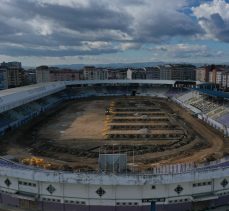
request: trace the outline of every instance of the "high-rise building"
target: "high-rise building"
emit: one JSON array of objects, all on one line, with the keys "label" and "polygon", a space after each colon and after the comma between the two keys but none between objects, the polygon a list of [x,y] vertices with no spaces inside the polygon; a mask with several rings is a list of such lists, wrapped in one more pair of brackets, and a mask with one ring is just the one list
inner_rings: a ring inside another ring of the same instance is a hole
[{"label": "high-rise building", "polygon": [[40,66],[36,68],[36,77],[37,83],[51,82],[50,81],[50,72],[51,68],[47,66]]},{"label": "high-rise building", "polygon": [[0,67],[0,90],[3,89],[7,89],[8,87],[8,82],[7,73],[7,69],[5,68]]},{"label": "high-rise building", "polygon": [[1,69],[4,69],[4,71],[7,75],[7,87],[10,88],[17,87],[22,85],[22,80],[23,70],[20,62],[7,62],[9,63],[3,62],[0,66]]}]

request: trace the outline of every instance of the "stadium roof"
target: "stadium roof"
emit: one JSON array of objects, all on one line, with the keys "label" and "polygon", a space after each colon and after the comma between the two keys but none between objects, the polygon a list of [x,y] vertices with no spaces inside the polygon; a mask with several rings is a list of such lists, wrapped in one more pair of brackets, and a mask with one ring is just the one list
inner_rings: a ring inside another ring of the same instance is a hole
[{"label": "stadium roof", "polygon": [[176,81],[174,80],[83,80],[79,81],[75,81],[55,82],[43,83],[27,86],[9,89],[0,91],[0,113],[14,108],[33,101],[57,92],[64,90],[67,85],[83,85],[90,84],[88,85],[99,84],[140,84],[163,85],[174,85]]},{"label": "stadium roof", "polygon": [[141,80],[89,80],[71,81],[66,81],[65,84],[68,85],[72,85],[89,84],[147,84],[164,85],[162,84],[170,85],[174,85],[176,81],[174,80],[148,80],[145,79]]},{"label": "stadium roof", "polygon": [[220,91],[216,91],[207,89],[193,88],[195,90],[200,92],[201,93],[214,97],[219,97],[227,99],[229,99],[229,93]]},{"label": "stadium roof", "polygon": [[62,82],[51,82],[49,83],[44,83],[27,86],[10,89],[0,91],[0,113],[11,109],[17,107],[35,100],[46,96],[55,93],[64,89],[65,89],[65,84]]}]

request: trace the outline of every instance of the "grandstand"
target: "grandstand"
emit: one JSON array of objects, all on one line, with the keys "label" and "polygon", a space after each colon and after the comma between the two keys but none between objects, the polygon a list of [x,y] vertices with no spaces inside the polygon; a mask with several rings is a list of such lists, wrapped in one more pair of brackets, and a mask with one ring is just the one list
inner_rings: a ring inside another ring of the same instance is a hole
[{"label": "grandstand", "polygon": [[20,106],[4,112],[0,114],[0,135],[4,135],[7,132],[17,128],[23,125],[30,120],[31,120],[37,117],[40,113],[52,108],[58,104],[64,101],[63,93],[58,93],[34,101]]},{"label": "grandstand", "polygon": [[222,97],[222,93],[219,94],[219,95],[212,91],[211,90],[210,95],[206,94],[208,93],[207,91],[203,91],[199,92],[199,90],[194,89],[196,90],[190,90],[189,92],[182,95],[176,98],[183,104],[183,105],[189,108],[192,107],[194,113],[198,113],[201,116],[202,113],[203,118],[199,117],[202,119],[207,119],[217,128],[221,130],[223,129],[224,131],[224,135],[228,135],[227,129],[229,126],[229,102],[227,99],[227,95],[226,93],[223,99]]}]

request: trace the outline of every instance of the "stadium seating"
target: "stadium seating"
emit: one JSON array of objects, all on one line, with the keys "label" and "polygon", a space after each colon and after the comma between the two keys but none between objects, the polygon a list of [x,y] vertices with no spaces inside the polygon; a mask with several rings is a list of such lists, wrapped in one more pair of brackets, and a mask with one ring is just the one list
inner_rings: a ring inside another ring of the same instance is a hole
[{"label": "stadium seating", "polygon": [[229,113],[228,113],[224,115],[223,115],[216,120],[221,123],[227,127],[229,127]]},{"label": "stadium seating", "polygon": [[8,131],[15,128],[19,127],[37,116],[42,112],[50,108],[63,101],[66,97],[66,96],[63,92],[52,95],[38,100],[15,108],[9,111],[0,114],[0,135],[3,135]]},{"label": "stadium seating", "polygon": [[182,95],[177,97],[179,101],[184,102],[184,103],[187,102],[193,98],[194,98],[193,93],[194,92],[190,91]]},{"label": "stadium seating", "polygon": [[225,101],[224,102],[216,100],[218,99],[216,98],[212,98],[206,95],[203,95],[196,91],[190,91],[188,92],[183,95],[176,98],[185,105],[190,105],[198,109],[204,114],[208,116],[210,118],[216,121],[226,127],[229,127],[229,102]]},{"label": "stadium seating", "polygon": [[0,135],[4,134],[8,130],[16,128],[37,116],[41,113],[57,105],[65,100],[76,99],[88,97],[99,96],[129,96],[135,93],[140,96],[165,97],[169,97],[177,99],[184,104],[187,104],[200,110],[202,113],[224,125],[229,126],[229,103],[220,103],[203,95],[200,95],[199,92],[190,90],[183,88],[171,88],[164,86],[155,86],[143,85],[139,86],[135,85],[121,85],[117,86],[113,85],[107,86],[89,86],[67,87],[67,89],[58,93],[47,96],[40,99],[15,108],[8,111],[0,114]]}]

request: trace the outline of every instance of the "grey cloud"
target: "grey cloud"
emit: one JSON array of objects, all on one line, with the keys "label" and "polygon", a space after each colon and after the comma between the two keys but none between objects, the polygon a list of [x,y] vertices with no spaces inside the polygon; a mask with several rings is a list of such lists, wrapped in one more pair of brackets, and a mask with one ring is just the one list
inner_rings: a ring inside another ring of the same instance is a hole
[{"label": "grey cloud", "polygon": [[193,21],[188,17],[182,14],[175,12],[175,14],[171,14],[167,13],[152,17],[139,26],[138,35],[140,40],[150,41],[155,42],[160,42],[171,37],[178,36],[194,36],[198,34],[202,33],[202,31],[198,24]]},{"label": "grey cloud", "polygon": [[183,59],[190,58],[188,59],[195,58],[200,58],[198,57],[205,58],[211,58],[217,56],[222,56],[222,53],[218,55],[215,55],[215,52],[208,48],[207,46],[203,45],[182,44],[181,44],[178,44],[174,45],[167,45],[157,46],[151,49],[148,50],[151,50],[154,54],[155,52],[158,56],[163,58],[164,57],[178,59]]},{"label": "grey cloud", "polygon": [[97,3],[93,1],[92,2],[89,7],[82,7],[74,8],[65,6],[46,4],[43,6],[35,2],[37,1],[19,0],[21,1],[14,1],[13,4],[14,7],[19,7],[22,11],[26,11],[28,12],[21,17],[25,18],[29,18],[28,16],[32,17],[38,15],[47,19],[51,19],[59,24],[63,27],[69,28],[73,30],[91,30],[95,31],[105,29],[110,29],[123,31],[127,31],[131,24],[131,20],[129,16],[121,11],[112,10],[108,8],[104,5]]},{"label": "grey cloud", "polygon": [[[180,36],[185,37],[194,36],[201,32],[200,26],[187,15],[178,10],[175,5],[184,1],[180,0],[174,0],[174,2],[167,2],[164,9],[159,0],[114,0],[111,4],[117,4],[117,8],[109,5],[110,0],[96,1],[90,0],[89,5],[82,7],[73,7],[47,3],[39,5],[39,1],[33,0],[12,0],[8,1],[4,1],[0,10],[0,22],[3,27],[0,28],[0,44],[9,43],[21,44],[24,47],[18,47],[17,45],[5,47],[1,47],[0,52],[1,54],[13,56],[23,55],[40,56],[61,56],[84,55],[93,55],[117,52],[130,49],[139,49],[142,44],[157,43],[167,40],[173,37]],[[114,43],[105,48],[82,50],[84,46],[83,41],[95,42],[100,41]],[[70,46],[74,46],[79,49],[63,50],[57,46]],[[144,8],[136,15],[135,7]],[[147,8],[149,4],[153,8]],[[56,46],[58,50],[52,50]]]},{"label": "grey cloud", "polygon": [[219,15],[221,14],[215,13],[210,16],[211,18],[211,20],[213,24],[214,25],[220,27],[220,28],[225,27],[225,23],[221,16]]},{"label": "grey cloud", "polygon": [[102,48],[94,49],[82,50],[81,51],[80,46],[78,50],[76,49],[65,49],[67,50],[59,49],[53,50],[48,48],[46,49],[28,48],[9,46],[5,47],[0,47],[0,55],[2,54],[14,56],[16,57],[21,56],[36,56],[41,57],[39,56],[46,57],[60,57],[69,56],[82,55],[80,56],[87,55],[94,55],[107,54],[114,53],[118,52],[118,49],[114,48]]},{"label": "grey cloud", "polygon": [[229,42],[229,20],[228,22],[224,21],[220,15],[218,14],[213,14],[209,17],[211,18],[203,18],[205,17],[199,18],[199,22],[204,26],[205,30],[206,30],[211,33],[210,35],[215,38],[221,41],[225,42]]},{"label": "grey cloud", "polygon": [[228,1],[222,0],[212,0],[214,1],[209,1],[197,7],[193,8],[192,9],[193,12],[197,19],[199,24],[205,32],[205,36],[208,38],[216,39],[220,41],[227,42],[229,42],[229,18],[228,13],[229,5]]}]

